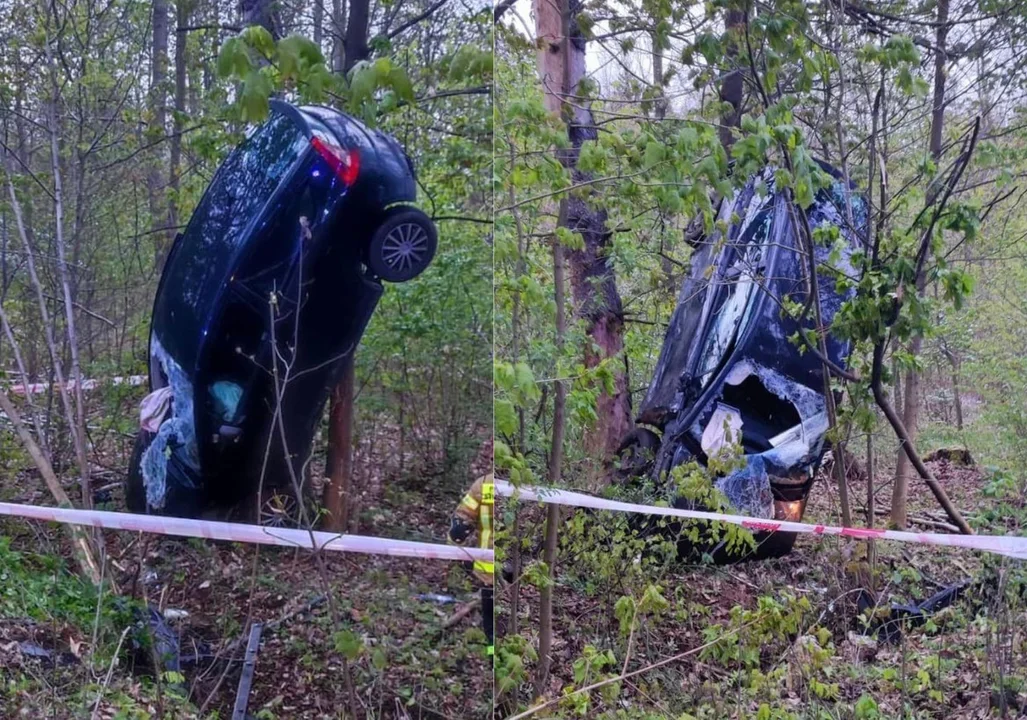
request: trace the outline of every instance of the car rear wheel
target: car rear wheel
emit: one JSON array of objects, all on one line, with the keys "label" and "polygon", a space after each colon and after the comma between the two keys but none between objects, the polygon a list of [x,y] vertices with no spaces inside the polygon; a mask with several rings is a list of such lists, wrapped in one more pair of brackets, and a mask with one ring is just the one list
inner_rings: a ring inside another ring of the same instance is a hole
[{"label": "car rear wheel", "polygon": [[437,232],[431,220],[424,212],[412,207],[395,208],[388,213],[384,222],[375,230],[368,248],[368,265],[377,276],[389,282],[404,282],[412,279],[422,273],[432,261],[437,248]]}]

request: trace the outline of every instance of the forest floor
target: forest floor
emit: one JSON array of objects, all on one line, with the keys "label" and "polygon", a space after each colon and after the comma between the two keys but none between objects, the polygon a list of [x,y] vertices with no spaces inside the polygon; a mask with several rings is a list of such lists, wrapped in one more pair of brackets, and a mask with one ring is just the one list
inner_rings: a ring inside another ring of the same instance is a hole
[{"label": "forest floor", "polygon": [[[799,536],[791,553],[779,559],[743,562],[723,567],[675,561],[639,572],[639,558],[612,565],[608,553],[581,552],[598,527],[616,520],[578,515],[583,527],[561,543],[554,603],[554,658],[545,696],[553,699],[572,689],[630,672],[706,645],[675,662],[637,674],[589,697],[582,693],[542,712],[536,717],[568,717],[574,712],[597,718],[746,719],[822,719],[1027,717],[1027,672],[1023,651],[1024,602],[1010,586],[1001,602],[994,588],[1023,563],[964,550],[877,541],[873,563],[867,556],[867,544],[834,537]],[[979,532],[1020,534],[1024,517],[1022,496],[1008,476],[991,468],[940,460],[928,463],[941,484]],[[916,603],[967,577],[974,583],[956,603],[931,615],[924,625],[891,625],[892,632],[868,631],[857,598],[875,601],[879,619],[888,616],[891,603]],[[833,482],[819,477],[803,520],[838,525],[838,511]],[[918,482],[911,486],[909,515],[930,523],[942,515],[931,493]],[[538,589],[525,581],[520,594],[519,627],[537,629]],[[850,482],[856,524],[865,524],[866,481]],[[878,509],[888,507],[890,474],[879,469]],[[531,533],[537,508],[523,508],[522,525]],[[501,629],[508,624],[508,601],[497,609]],[[643,598],[650,583],[666,603]],[[520,684],[519,706],[524,709],[528,688]],[[635,599],[625,614],[619,606],[625,596]],[[499,663],[508,648],[501,639]],[[878,516],[877,527],[884,527],[888,518]],[[497,669],[497,687],[506,671]],[[633,611],[638,625],[630,631]]]},{"label": "forest floor", "polygon": [[[231,718],[250,621],[265,623],[248,706],[249,717],[270,720],[277,718],[340,718],[356,704],[361,718],[481,719],[491,714],[492,673],[477,609],[448,630],[443,625],[460,608],[478,594],[461,564],[336,553],[325,555],[335,608],[323,601],[324,583],[310,553],[229,543],[104,532],[105,548],[126,602],[105,592],[102,600],[68,571],[72,564],[64,533],[55,526],[9,518],[0,520],[0,717]],[[419,467],[412,458],[403,477],[381,477],[382,501],[361,516],[362,533],[444,543],[449,515],[464,490],[465,478],[444,478],[441,470]],[[0,501],[52,504],[19,447],[8,445],[0,485]],[[146,632],[139,610],[148,604],[160,610],[181,641],[182,670],[154,673],[153,636]],[[110,484],[102,509],[123,510],[117,477],[124,467],[125,432],[105,433]],[[353,680],[353,695],[348,690],[342,665],[347,657]],[[379,436],[375,446],[388,449],[390,438]],[[121,638],[117,663],[111,663]]]}]

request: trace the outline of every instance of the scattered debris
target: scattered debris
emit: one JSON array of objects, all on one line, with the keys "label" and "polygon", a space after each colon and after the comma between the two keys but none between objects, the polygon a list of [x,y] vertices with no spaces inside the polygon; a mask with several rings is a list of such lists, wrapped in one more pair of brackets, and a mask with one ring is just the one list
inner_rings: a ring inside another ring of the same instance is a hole
[{"label": "scattered debris", "polygon": [[970,577],[943,588],[920,603],[914,604],[892,603],[882,619],[883,609],[877,605],[872,594],[861,588],[857,600],[857,609],[860,614],[871,619],[868,632],[889,643],[896,643],[901,639],[903,627],[920,627],[926,622],[929,616],[955,603],[973,583]]},{"label": "scattered debris", "polygon": [[924,462],[929,462],[942,460],[946,461],[967,467],[975,467],[976,464],[969,450],[964,448],[938,448],[923,458]]},{"label": "scattered debris", "polygon": [[428,601],[443,605],[450,604],[458,602],[456,598],[452,596],[434,593],[422,593],[415,596],[419,600]]},{"label": "scattered debris", "polygon": [[248,703],[263,626],[263,623],[253,623],[250,629],[243,667],[239,682],[233,713],[232,720],[245,720]]},{"label": "scattered debris", "polygon": [[875,659],[878,651],[878,643],[874,638],[868,635],[859,634],[851,630],[846,633],[846,639],[853,652],[854,660],[858,662],[869,662]]}]

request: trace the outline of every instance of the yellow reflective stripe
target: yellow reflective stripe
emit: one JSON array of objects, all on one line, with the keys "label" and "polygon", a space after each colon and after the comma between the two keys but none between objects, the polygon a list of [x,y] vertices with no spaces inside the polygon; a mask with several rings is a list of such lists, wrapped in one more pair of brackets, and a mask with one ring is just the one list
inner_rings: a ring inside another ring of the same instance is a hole
[{"label": "yellow reflective stripe", "polygon": [[494,505],[494,483],[483,483],[482,488],[482,504],[487,505]]},{"label": "yellow reflective stripe", "polygon": [[468,508],[471,512],[477,512],[479,507],[479,502],[469,494],[464,496],[461,502],[461,505]]},{"label": "yellow reflective stripe", "polygon": [[480,561],[475,561],[473,567],[475,571],[483,572],[489,574],[494,574],[494,562],[482,561],[478,560]]},{"label": "yellow reflective stripe", "polygon": [[480,541],[479,546],[484,549],[488,549],[492,547],[492,535],[491,530],[483,529],[480,534]]}]

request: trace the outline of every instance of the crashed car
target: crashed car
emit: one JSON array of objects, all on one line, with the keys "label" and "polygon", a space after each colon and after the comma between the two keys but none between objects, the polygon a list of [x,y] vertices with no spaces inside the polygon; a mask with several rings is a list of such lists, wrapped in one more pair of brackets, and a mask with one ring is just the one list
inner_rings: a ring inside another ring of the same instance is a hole
[{"label": "crashed car", "polygon": [[[620,446],[621,472],[627,477],[648,477],[664,497],[679,508],[697,509],[667,482],[671,469],[694,460],[705,466],[711,457],[741,445],[740,467],[714,482],[737,512],[759,518],[801,520],[816,471],[824,457],[827,421],[822,360],[796,340],[800,325],[781,310],[785,300],[804,304],[808,296],[808,261],[800,249],[799,208],[774,188],[774,168],[768,168],[720,203],[716,225],[727,232],[691,231],[693,254],[636,426]],[[851,294],[837,290],[838,273],[853,277],[851,253],[864,247],[868,209],[865,200],[847,187],[835,171],[824,164],[834,183],[819,192],[806,213],[811,230],[828,223],[840,229],[836,246],[814,245],[824,326],[829,328],[836,312]],[[794,542],[794,534],[757,535],[759,557],[787,553]],[[827,353],[832,362],[845,368],[850,344],[828,334]]]},{"label": "crashed car", "polygon": [[350,360],[383,291],[382,281],[403,282],[426,270],[436,251],[437,235],[432,220],[414,206],[416,183],[413,164],[395,140],[333,109],[273,102],[268,120],[254,129],[220,166],[187,225],[169,251],[154,301],[149,348],[151,392],[142,405],[141,426],[127,480],[126,496],[130,510],[189,516],[234,506],[258,490],[290,489],[301,475],[328,395]]}]

